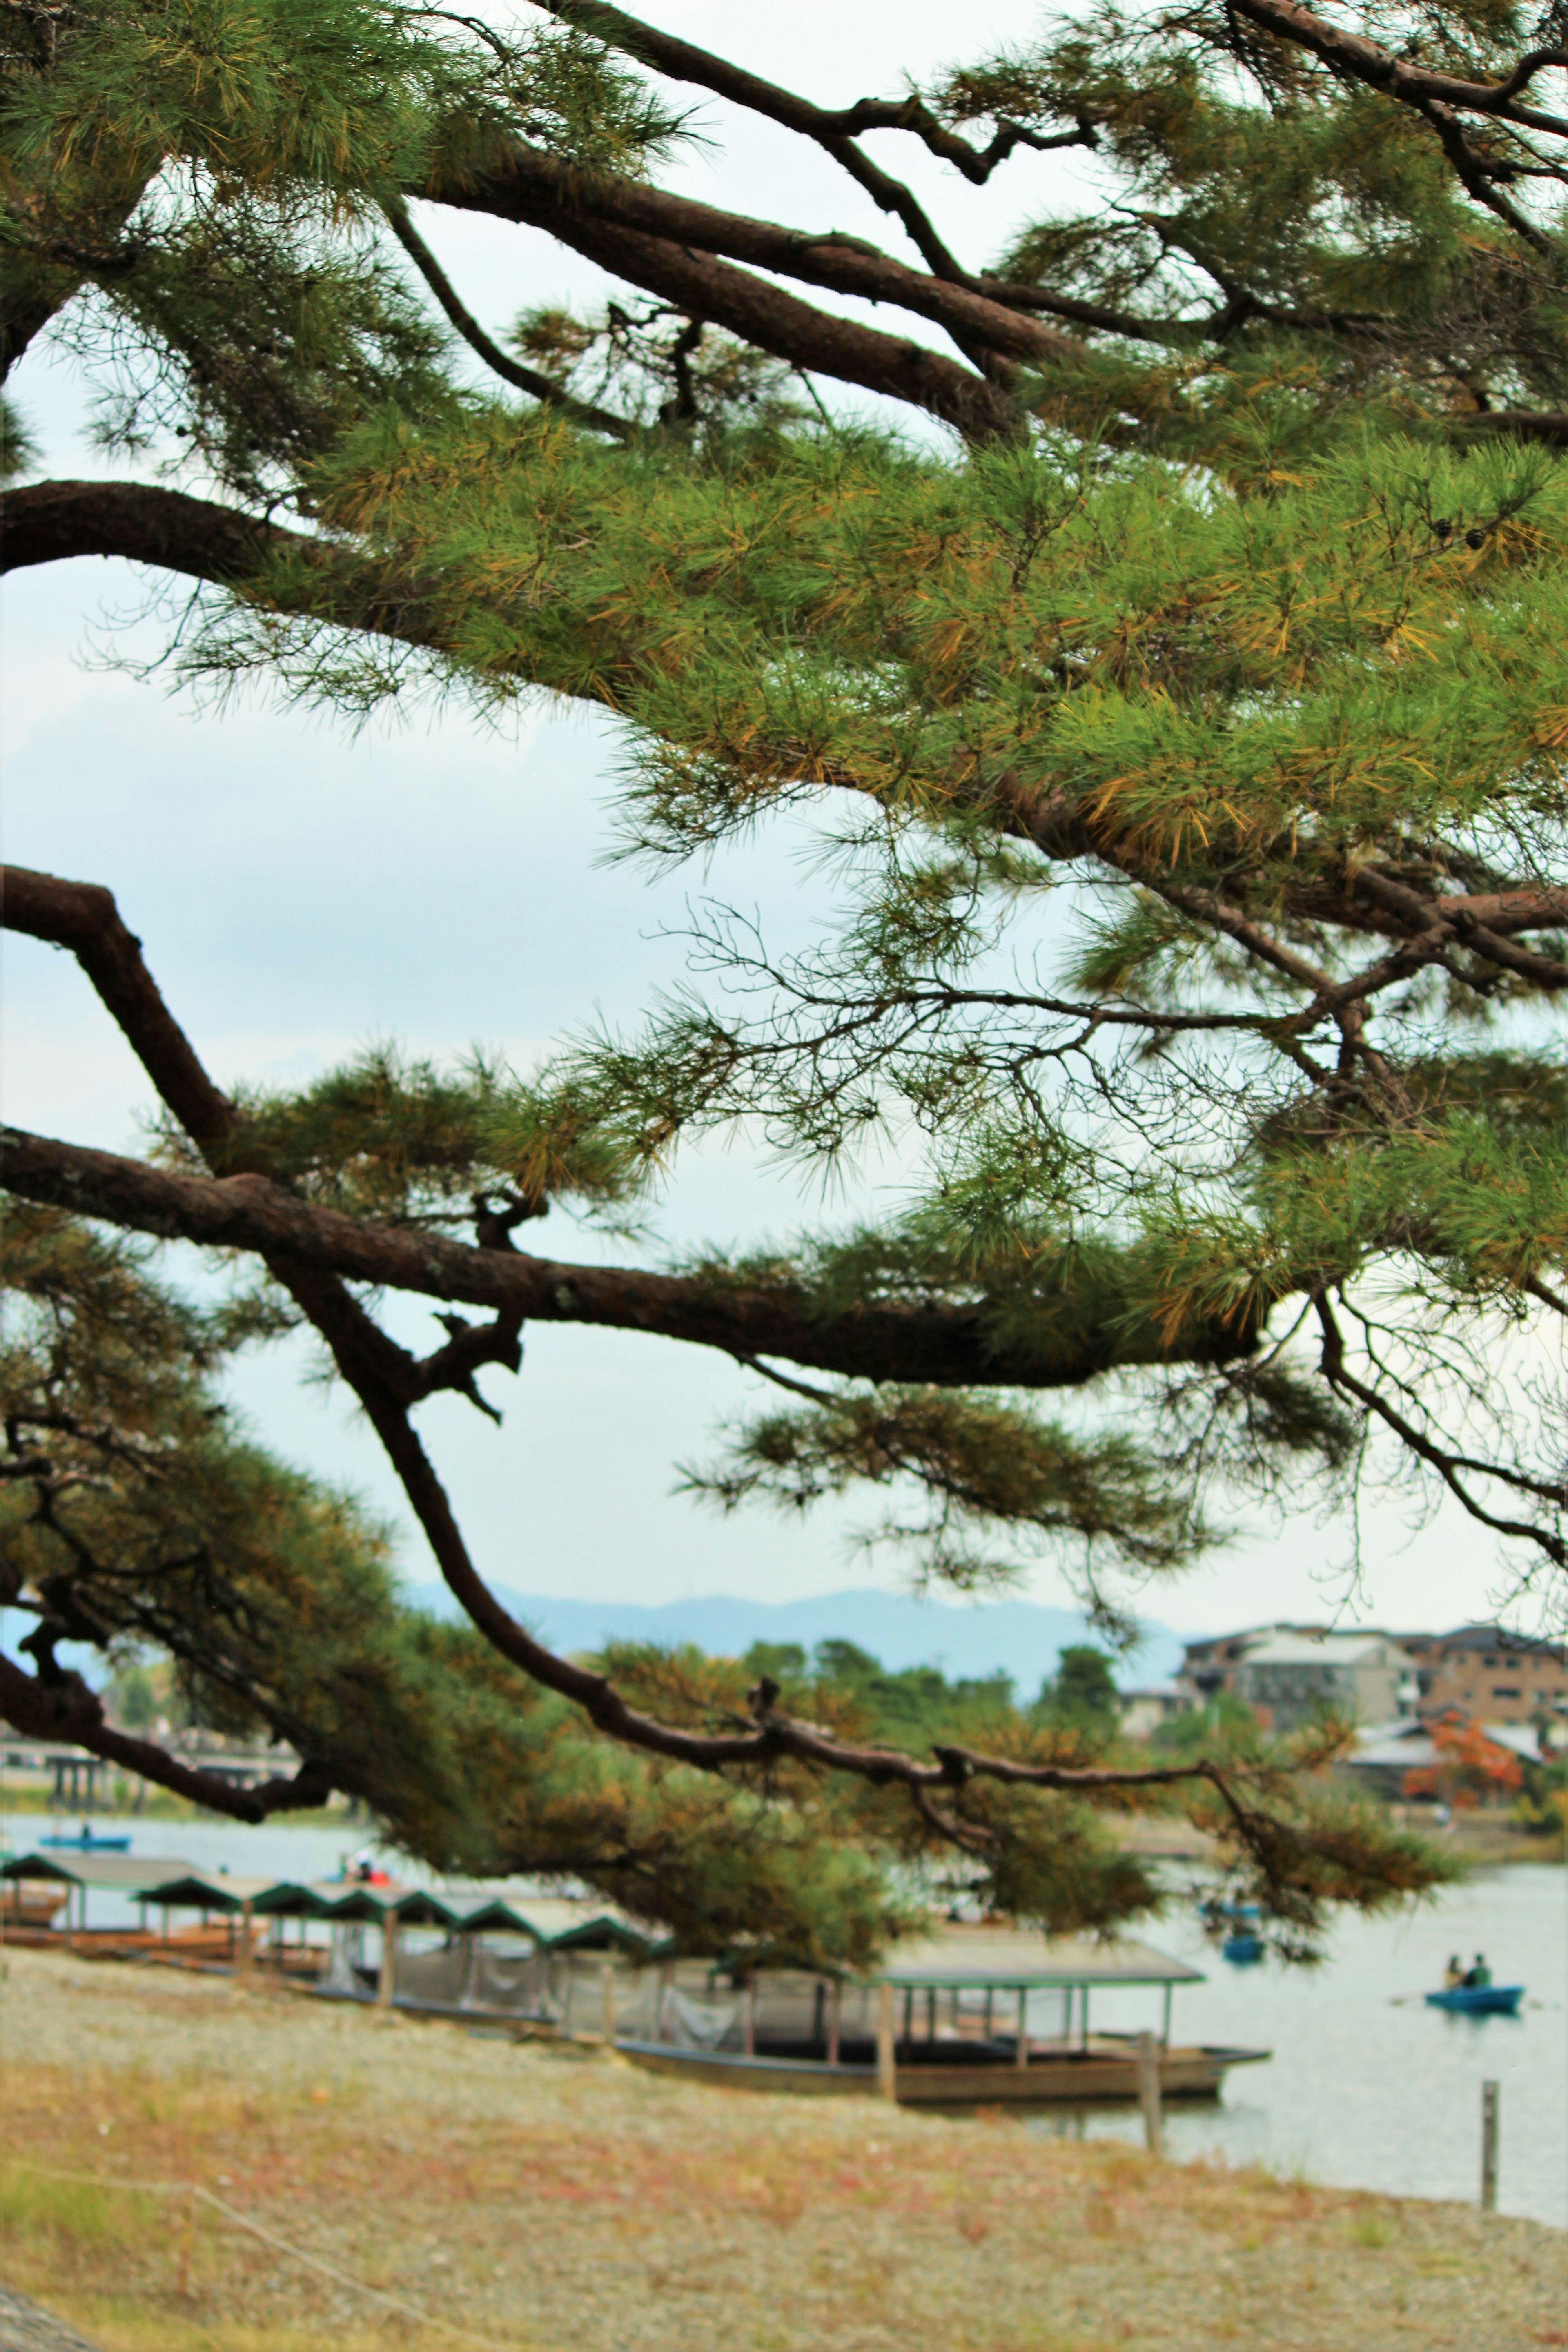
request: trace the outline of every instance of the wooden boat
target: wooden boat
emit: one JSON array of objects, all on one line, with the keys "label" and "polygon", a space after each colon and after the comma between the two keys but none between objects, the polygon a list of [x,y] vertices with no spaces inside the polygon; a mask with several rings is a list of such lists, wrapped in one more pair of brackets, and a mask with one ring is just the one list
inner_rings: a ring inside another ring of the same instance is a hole
[{"label": "wooden boat", "polygon": [[1516,2015],[1525,1992],[1524,1986],[1471,1986],[1460,1985],[1426,1994],[1426,2004],[1454,2013],[1475,2015],[1496,2014]]},{"label": "wooden boat", "polygon": [[13,1881],[0,1884],[0,1929],[47,1929],[68,1899],[68,1885],[37,1881]]},{"label": "wooden boat", "polygon": [[[1140,2096],[1136,2047],[1132,2037],[1095,2035],[1084,2045],[1032,2045],[1022,2068],[1008,2045],[976,2046],[973,2042],[899,2045],[893,2072],[893,2095],[900,2105],[986,2107],[1005,2104],[1131,2104]],[[617,2037],[617,2051],[643,2068],[723,2087],[825,2095],[872,2094],[878,2087],[877,2063],[866,2048],[850,2045],[838,2063],[761,2048],[753,2054],[694,2050]],[[1265,2061],[1272,2054],[1265,2050],[1173,2044],[1157,2052],[1163,2099],[1216,2100],[1230,2066]]]},{"label": "wooden boat", "polygon": [[1268,2050],[1174,2044],[1170,2034],[1171,1994],[1177,1984],[1201,1980],[1201,1971],[1125,1938],[1047,1940],[1005,1927],[948,1925],[917,1942],[900,1945],[879,1976],[834,1984],[809,1972],[759,1971],[748,1980],[731,1964],[710,1969],[705,1988],[688,1978],[685,1999],[668,1964],[659,1999],[616,2039],[620,2053],[642,2067],[728,2086],[823,2095],[874,2093],[905,2105],[984,2108],[1001,2104],[1116,2104],[1140,2099],[1140,2035],[1089,2030],[1090,1993],[1142,1988],[1163,1995],[1163,2029],[1150,2036],[1163,2098],[1215,2099],[1230,2066],[1267,2060]]}]

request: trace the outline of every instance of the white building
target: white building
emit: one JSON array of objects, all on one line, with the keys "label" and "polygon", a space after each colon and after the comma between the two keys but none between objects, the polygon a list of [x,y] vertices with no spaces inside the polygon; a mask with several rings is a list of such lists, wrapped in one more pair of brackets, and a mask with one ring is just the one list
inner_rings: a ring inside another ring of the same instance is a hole
[{"label": "white building", "polygon": [[1316,1632],[1274,1628],[1243,1639],[1234,1666],[1234,1691],[1275,1731],[1289,1730],[1320,1714],[1329,1713],[1363,1724],[1387,1723],[1412,1712],[1418,1695],[1415,1660],[1385,1633],[1351,1630]]},{"label": "white building", "polygon": [[1191,1709],[1194,1703],[1191,1695],[1173,1681],[1118,1692],[1121,1730],[1128,1738],[1145,1739],[1163,1724]]}]

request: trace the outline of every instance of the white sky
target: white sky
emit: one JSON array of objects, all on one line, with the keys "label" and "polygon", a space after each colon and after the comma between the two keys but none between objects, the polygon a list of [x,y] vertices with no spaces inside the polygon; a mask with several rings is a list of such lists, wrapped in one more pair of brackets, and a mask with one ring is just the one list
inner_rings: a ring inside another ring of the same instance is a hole
[{"label": "white sky", "polygon": [[[724,856],[708,877],[647,877],[603,862],[614,792],[614,738],[595,721],[538,717],[510,739],[482,732],[462,714],[358,738],[299,712],[254,707],[216,716],[87,662],[105,609],[135,610],[145,590],[127,566],[85,562],[16,575],[0,603],[0,833],[6,858],[111,886],[165,990],[219,1078],[299,1080],[377,1035],[440,1055],[482,1041],[521,1061],[595,1009],[630,1020],[654,983],[678,976],[680,950],[658,935],[704,886],[795,930],[824,902],[786,833]],[[783,1601],[897,1575],[848,1548],[871,1503],[786,1524],[757,1514],[724,1522],[672,1496],[672,1462],[707,1453],[716,1422],[757,1399],[761,1384],[723,1359],[623,1334],[534,1328],[521,1382],[487,1381],[508,1416],[500,1434],[463,1404],[436,1400],[423,1416],[484,1570],[519,1591],[656,1601],[722,1590]],[[1350,1529],[1305,1519],[1239,1535],[1209,1566],[1146,1597],[1145,1612],[1183,1630],[1342,1609],[1396,1625],[1447,1624],[1487,1611],[1501,1579],[1489,1542],[1457,1515],[1415,1536],[1391,1507],[1363,1527],[1364,1589],[1349,1594]],[[993,0],[968,8],[769,0],[743,13],[701,5],[656,6],[657,21],[833,103],[899,88],[889,60],[920,73],[942,59],[1027,32],[1032,12]],[[8,1121],[113,1148],[132,1147],[148,1089],[71,962],[31,941],[5,940],[0,1024],[0,1110]],[[682,166],[683,184],[719,203],[897,243],[894,232],[828,162],[750,121],[734,144]],[[440,214],[425,226],[460,289],[492,330],[532,304],[592,293],[596,275],[539,235]],[[344,1410],[279,1359],[246,1371],[242,1400],[278,1448],[398,1509],[374,1447]],[[802,1223],[814,1204],[740,1151],[688,1163],[665,1228],[676,1239],[751,1243]],[[923,163],[910,143],[883,139],[879,152],[938,201],[948,238],[973,263],[992,258],[1021,209],[1082,182],[1083,159],[1020,159],[984,192]],[[79,396],[68,374],[39,353],[12,378],[54,474],[112,471],[81,444]],[[595,1247],[558,1217],[527,1238],[567,1257]],[[437,1337],[423,1307],[400,1307],[397,1328],[413,1341]],[[1027,1588],[1043,1601],[1068,1598],[1061,1580],[1041,1570]],[[702,100],[702,121],[721,137],[725,110]],[[412,1538],[407,1564],[416,1581],[429,1572]]]}]

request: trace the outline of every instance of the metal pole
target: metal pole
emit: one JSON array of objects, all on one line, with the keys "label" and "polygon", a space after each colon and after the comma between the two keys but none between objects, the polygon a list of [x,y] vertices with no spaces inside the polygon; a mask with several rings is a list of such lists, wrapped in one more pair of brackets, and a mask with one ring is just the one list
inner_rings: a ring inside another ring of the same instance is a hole
[{"label": "metal pole", "polygon": [[615,1970],[613,1963],[606,1960],[601,1967],[602,2006],[602,2028],[605,2042],[613,2047],[616,2033]]},{"label": "metal pole", "polygon": [[1498,2165],[1499,2087],[1497,2081],[1484,2081],[1482,2086],[1482,2137],[1480,2208],[1483,2212],[1491,2213],[1496,2211]]},{"label": "metal pole", "polygon": [[1162,2031],[1162,2045],[1165,2048],[1169,2048],[1172,2013],[1173,1986],[1168,1982],[1164,1987],[1163,2024]]},{"label": "metal pole", "polygon": [[1028,2046],[1026,2011],[1027,1993],[1025,1988],[1019,1987],[1016,1995],[1016,2065],[1019,2071],[1026,2070],[1028,2063]]},{"label": "metal pole", "polygon": [[383,1943],[377,1986],[376,2004],[383,2009],[391,2010],[394,2004],[396,1956],[397,1919],[395,1913],[389,1908],[383,1914],[382,1929]]},{"label": "metal pole", "polygon": [[832,1985],[829,1999],[826,2062],[831,2067],[839,2064],[842,1989],[841,1980],[836,1979]]},{"label": "metal pole", "polygon": [[252,1915],[250,1898],[244,1898],[241,1903],[239,1914],[238,1939],[235,1962],[235,1976],[237,1988],[248,1989],[251,1974]]},{"label": "metal pole", "polygon": [[1162,2148],[1161,2087],[1159,2063],[1159,2044],[1152,2032],[1143,2032],[1137,2036],[1137,2070],[1139,2095],[1143,2116],[1146,2147],[1152,2154],[1158,2156]]}]

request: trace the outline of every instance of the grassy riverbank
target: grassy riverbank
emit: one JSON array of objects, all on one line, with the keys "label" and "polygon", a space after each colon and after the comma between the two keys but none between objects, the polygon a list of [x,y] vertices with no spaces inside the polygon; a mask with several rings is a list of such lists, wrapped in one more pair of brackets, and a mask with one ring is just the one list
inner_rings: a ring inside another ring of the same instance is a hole
[{"label": "grassy riverbank", "polygon": [[[601,2054],[524,2045],[267,1994],[237,1998],[225,1982],[11,1952],[0,1992],[0,2277],[68,2316],[110,2352],[347,2352],[392,2341],[456,2343],[431,2317],[521,2352],[1433,2352],[1448,2346],[1515,2352],[1568,2341],[1568,2239],[1536,2225],[1202,2166],[1162,2165],[1120,2145],[1047,2142],[1008,2119],[937,2119],[856,2102],[773,2101],[666,2083]],[[269,2234],[248,2234],[191,2183]]]}]

